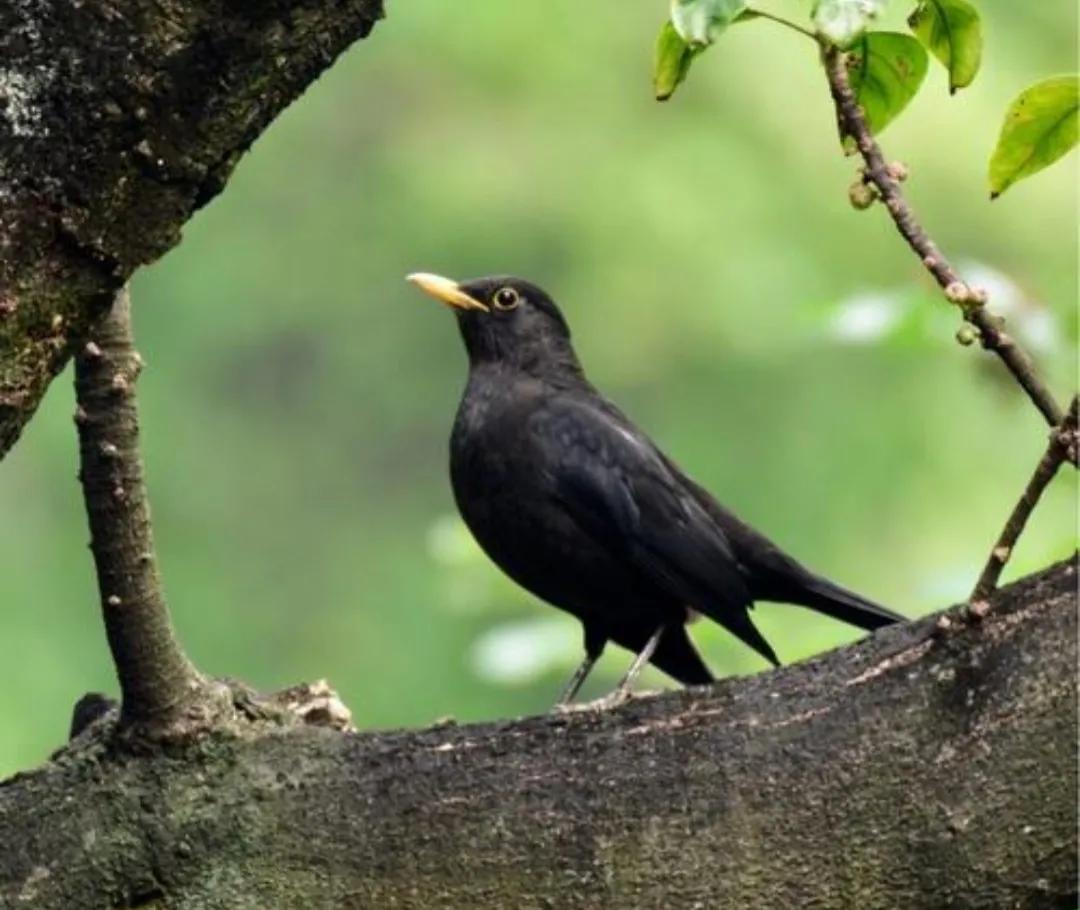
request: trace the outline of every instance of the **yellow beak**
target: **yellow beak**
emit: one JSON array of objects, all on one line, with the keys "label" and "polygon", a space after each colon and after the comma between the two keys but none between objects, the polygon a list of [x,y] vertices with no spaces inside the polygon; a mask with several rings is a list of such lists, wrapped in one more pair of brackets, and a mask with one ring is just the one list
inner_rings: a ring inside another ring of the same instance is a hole
[{"label": "yellow beak", "polygon": [[406,280],[417,285],[420,289],[441,302],[449,306],[465,310],[480,310],[489,313],[489,308],[484,304],[463,291],[457,283],[450,279],[429,273],[414,273],[407,276]]}]

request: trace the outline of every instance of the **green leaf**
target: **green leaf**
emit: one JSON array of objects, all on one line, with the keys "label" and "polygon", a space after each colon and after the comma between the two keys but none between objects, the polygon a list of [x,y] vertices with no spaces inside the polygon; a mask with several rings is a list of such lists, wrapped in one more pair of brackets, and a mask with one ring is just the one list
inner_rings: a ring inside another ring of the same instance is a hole
[{"label": "green leaf", "polygon": [[664,101],[671,97],[677,87],[686,77],[692,60],[703,48],[692,48],[680,35],[672,23],[668,21],[663,26],[657,39],[653,75],[654,94],[657,100]]},{"label": "green leaf", "polygon": [[[679,84],[686,78],[693,59],[706,50],[708,45],[704,44],[691,45],[684,40],[672,22],[668,20],[662,28],[657,38],[653,74],[654,93],[657,100],[664,101],[670,98]],[[745,8],[735,16],[731,23],[748,21],[761,17],[758,12]]]},{"label": "green leaf", "polygon": [[1071,75],[1051,78],[1027,88],[1013,101],[1006,113],[1000,136],[990,162],[989,175],[991,198],[995,198],[1017,181],[1040,171],[1070,151],[1077,142],[1078,76]]},{"label": "green leaf", "polygon": [[702,46],[711,44],[723,29],[740,17],[746,10],[746,0],[671,0],[671,22],[682,39],[691,46]]},{"label": "green leaf", "polygon": [[[863,109],[871,133],[878,134],[901,113],[916,94],[924,79],[928,68],[928,55],[920,43],[910,36],[892,32],[872,32],[863,36],[848,53],[849,80],[857,101]],[[853,140],[842,136],[848,155],[855,151]]]},{"label": "green leaf", "polygon": [[951,94],[972,83],[979,69],[983,44],[981,22],[978,12],[967,0],[923,0],[908,19],[909,26],[922,42],[948,70]]},{"label": "green leaf", "polygon": [[884,9],[889,0],[815,0],[811,15],[814,24],[819,33],[833,43],[841,47],[847,47],[867,29],[869,25]]}]

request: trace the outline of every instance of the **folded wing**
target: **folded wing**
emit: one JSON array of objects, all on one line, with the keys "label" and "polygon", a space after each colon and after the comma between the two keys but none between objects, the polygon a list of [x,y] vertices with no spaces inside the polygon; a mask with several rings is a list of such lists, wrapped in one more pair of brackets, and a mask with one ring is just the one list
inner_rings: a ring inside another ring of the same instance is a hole
[{"label": "folded wing", "polygon": [[541,465],[551,471],[556,496],[582,530],[619,559],[627,562],[674,598],[719,623],[775,665],[776,654],[750,621],[751,594],[728,537],[650,442],[612,407],[603,410],[587,400],[557,399],[535,413],[529,427],[542,451]]}]

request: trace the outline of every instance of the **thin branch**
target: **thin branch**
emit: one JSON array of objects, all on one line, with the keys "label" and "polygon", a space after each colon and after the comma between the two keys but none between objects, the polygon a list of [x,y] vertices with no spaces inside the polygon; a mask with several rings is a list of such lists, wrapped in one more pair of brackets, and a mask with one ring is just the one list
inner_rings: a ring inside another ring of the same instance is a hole
[{"label": "thin branch", "polygon": [[138,421],[134,385],[143,363],[133,347],[128,289],[119,292],[109,313],[96,324],[75,359],[76,419],[80,443],[80,481],[83,488],[105,626],[122,693],[122,718],[125,723],[165,728],[179,721],[204,682],[182,651],[174,634],[156,566],[148,503],[138,445]]},{"label": "thin branch", "polygon": [[748,8],[746,12],[755,17],[764,18],[793,30],[809,38],[817,43],[819,39],[813,32],[786,18],[755,8]]},{"label": "thin branch", "polygon": [[1043,493],[1065,460],[1076,461],[1078,441],[1077,425],[1078,413],[1078,398],[1074,396],[1068,413],[1060,426],[1051,432],[1050,442],[1027,487],[1012,512],[977,582],[969,600],[977,612],[984,608],[987,600],[996,588],[1000,576],[1029,518]]},{"label": "thin branch", "polygon": [[978,330],[982,346],[998,355],[1051,426],[1058,427],[1065,414],[1038,375],[1031,359],[1012,337],[1003,330],[1004,320],[987,309],[985,292],[968,287],[928,235],[901,192],[899,180],[891,173],[880,147],[872,135],[850,85],[844,52],[836,47],[827,47],[824,52],[824,64],[842,132],[853,139],[866,165],[865,179],[875,187],[901,235],[944,291],[947,298],[962,308],[963,318]]}]

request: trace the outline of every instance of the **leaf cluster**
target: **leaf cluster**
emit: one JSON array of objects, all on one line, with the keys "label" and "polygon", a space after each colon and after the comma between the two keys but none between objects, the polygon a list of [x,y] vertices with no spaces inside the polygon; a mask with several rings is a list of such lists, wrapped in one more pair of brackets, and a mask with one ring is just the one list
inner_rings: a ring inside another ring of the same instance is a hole
[{"label": "leaf cluster", "polygon": [[[983,52],[983,23],[977,8],[968,0],[919,0],[906,20],[911,33],[872,30],[872,24],[884,10],[889,0],[813,0],[807,27],[748,6],[745,0],[671,0],[669,20],[663,25],[657,41],[653,73],[654,93],[658,100],[667,100],[687,77],[692,63],[732,25],[752,20],[767,20],[794,30],[823,48],[837,47],[845,49],[851,87],[873,134],[879,134],[907,108],[925,81],[931,55],[946,69],[950,94],[971,85],[981,69]],[[1077,143],[1078,79],[1075,73],[1046,79],[1026,88],[1008,107],[989,166],[990,197],[994,199],[1014,183],[1045,168],[1069,152]],[[841,141],[847,154],[855,151],[852,138],[841,129]]]}]

